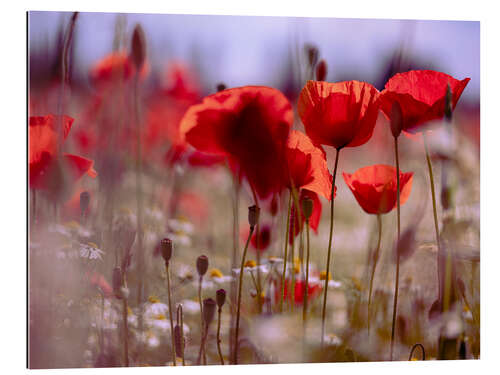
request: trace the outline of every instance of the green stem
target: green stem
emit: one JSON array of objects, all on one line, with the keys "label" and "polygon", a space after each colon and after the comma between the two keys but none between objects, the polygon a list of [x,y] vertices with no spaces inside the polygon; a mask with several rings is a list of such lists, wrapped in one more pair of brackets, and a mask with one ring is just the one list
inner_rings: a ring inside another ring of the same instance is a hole
[{"label": "green stem", "polygon": [[325,346],[324,345],[325,326],[326,314],[327,295],[328,289],[328,284],[330,272],[330,264],[332,243],[333,235],[334,213],[334,200],[335,184],[338,165],[339,158],[340,148],[336,150],[336,154],[334,168],[332,183],[331,197],[330,214],[330,226],[329,241],[327,257],[326,272],[325,282],[324,287],[324,291],[322,311],[322,318],[321,341],[321,347]]},{"label": "green stem", "polygon": [[[393,361],[393,353],[395,333],[395,328],[397,309],[398,296],[399,284],[400,260],[400,253],[396,247],[396,271],[395,282],[394,299],[392,319],[391,337],[390,352],[390,360]],[[399,165],[398,142],[398,138],[394,136],[395,144],[396,173],[397,183],[397,242],[399,245],[400,235],[400,170]]]},{"label": "green stem", "polygon": [[171,294],[170,277],[169,268],[169,264],[167,261],[166,265],[167,287],[168,297],[169,311],[170,325],[171,329],[172,351],[172,355],[173,365],[176,366],[176,361],[175,342],[174,329],[173,318],[172,299]]},{"label": "green stem", "polygon": [[381,215],[377,213],[378,235],[378,240],[376,249],[373,255],[373,265],[371,274],[370,279],[369,287],[368,310],[367,322],[368,328],[368,336],[370,333],[370,328],[371,306],[371,302],[373,286],[373,282],[376,268],[378,262],[381,242],[382,224]]},{"label": "green stem", "polygon": [[287,222],[286,226],[285,241],[285,247],[283,263],[283,272],[281,277],[282,279],[281,285],[280,306],[280,310],[281,314],[283,312],[284,290],[286,273],[286,269],[288,253],[288,242],[290,226],[291,203],[292,193],[290,192],[288,204]]},{"label": "green stem", "polygon": [[439,300],[442,301],[444,296],[441,280],[442,279],[441,270],[440,263],[441,265],[441,259],[443,255],[440,241],[438,221],[437,212],[437,205],[436,200],[434,178],[432,165],[430,155],[429,149],[425,132],[423,132],[423,138],[427,164],[429,173],[429,177],[430,181],[433,210],[434,226],[437,246],[438,248],[437,260],[438,280]]},{"label": "green stem", "polygon": [[221,318],[222,308],[219,307],[218,312],[218,316],[217,335],[217,346],[220,359],[221,363],[221,365],[224,365],[224,361],[221,348],[220,330],[221,324]]},{"label": "green stem", "polygon": [[303,314],[304,336],[305,339],[305,331],[307,318],[308,298],[308,290],[309,272],[310,250],[310,242],[309,227],[310,227],[309,223],[309,219],[307,219],[306,222],[306,247],[305,280],[304,299],[303,310]]},{"label": "green stem", "polygon": [[238,341],[239,333],[240,313],[241,303],[241,298],[243,278],[244,266],[249,243],[254,230],[254,226],[251,226],[247,240],[245,246],[242,257],[240,269],[238,290],[237,301],[237,305],[236,326],[235,330],[234,355],[233,353],[234,360],[234,364],[238,364],[238,349],[239,345]]}]

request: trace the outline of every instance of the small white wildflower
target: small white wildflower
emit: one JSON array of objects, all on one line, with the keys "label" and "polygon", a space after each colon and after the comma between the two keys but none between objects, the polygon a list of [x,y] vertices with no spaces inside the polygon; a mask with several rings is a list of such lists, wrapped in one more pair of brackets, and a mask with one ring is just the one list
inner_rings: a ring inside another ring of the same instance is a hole
[{"label": "small white wildflower", "polygon": [[103,251],[97,247],[98,246],[93,243],[89,242],[88,244],[80,244],[80,257],[85,258],[87,258],[91,260],[95,259],[99,259],[102,260],[102,258],[101,254],[104,254],[104,251]]},{"label": "small white wildflower", "polygon": [[195,301],[187,299],[184,300],[180,302],[183,306],[183,309],[184,313],[188,314],[192,314],[199,313],[200,310],[199,303]]},{"label": "small white wildflower", "polygon": [[183,218],[180,218],[176,219],[172,219],[168,221],[169,229],[170,227],[171,231],[175,233],[180,232],[187,234],[192,234],[194,230],[194,228],[193,224],[188,221],[187,219]]},{"label": "small white wildflower", "polygon": [[336,335],[332,333],[324,336],[324,342],[328,345],[333,345],[337,346],[342,344],[342,339],[340,338]]}]

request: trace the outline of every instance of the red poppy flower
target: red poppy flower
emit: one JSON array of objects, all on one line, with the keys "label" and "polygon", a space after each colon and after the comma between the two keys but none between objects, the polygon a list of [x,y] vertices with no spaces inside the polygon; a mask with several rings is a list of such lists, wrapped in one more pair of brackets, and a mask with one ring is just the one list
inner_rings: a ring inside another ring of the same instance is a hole
[{"label": "red poppy flower", "polygon": [[[295,189],[299,190],[303,188],[321,195],[330,201],[331,195],[331,187],[332,183],[326,160],[326,154],[323,149],[319,146],[314,145],[307,135],[299,131],[293,130],[290,133],[287,146],[287,160],[290,177]],[[288,186],[291,190],[292,187],[289,181]]]},{"label": "red poppy flower", "polygon": [[399,73],[390,78],[380,96],[380,108],[387,117],[390,118],[393,104],[397,102],[401,109],[402,119],[401,130],[414,132],[419,131],[420,125],[433,120],[441,119],[444,115],[447,86],[449,85],[452,93],[452,107],[454,109],[463,91],[471,78],[467,78],[460,81],[447,74],[430,70],[416,70],[403,73]]},{"label": "red poppy flower", "polygon": [[[343,177],[346,183],[353,193],[356,199],[364,211],[370,214],[379,214],[388,213],[397,206],[397,185],[396,168],[388,165],[373,165],[358,169],[354,174],[343,173]],[[400,171],[400,202],[402,206],[407,200],[410,194],[412,185],[413,172],[403,173]]]},{"label": "red poppy flower", "polygon": [[278,90],[268,87],[247,86],[220,91],[205,98],[202,103],[189,108],[181,123],[181,133],[184,139],[197,149],[204,152],[227,156],[231,162],[238,164],[242,174],[246,177],[259,196],[263,198],[274,192],[279,191],[286,185],[286,177],[282,167],[286,164],[285,153],[289,131],[293,121],[293,113],[291,105],[283,94]]},{"label": "red poppy flower", "polygon": [[[118,52],[109,54],[95,64],[90,71],[90,78],[95,84],[102,87],[110,83],[117,82],[122,79],[127,80],[134,76],[136,69],[129,55],[124,52]],[[149,64],[144,64],[141,69],[139,76],[141,78],[145,78],[149,71]]]},{"label": "red poppy flower", "polygon": [[[59,119],[53,115],[45,116],[31,116],[29,119],[29,182],[30,188],[48,190],[53,190],[60,187],[62,177],[69,177],[69,182],[73,183],[85,174],[87,174],[92,177],[96,177],[97,173],[93,168],[93,161],[80,156],[66,153],[62,154],[62,158],[58,159],[59,136],[57,130],[57,122]],[[74,120],[68,116],[63,116],[62,120],[63,132],[63,142],[67,137]],[[65,171],[64,175],[60,173]]]},{"label": "red poppy flower", "polygon": [[[304,301],[305,289],[306,285],[305,280],[297,279],[295,281],[295,294],[293,299],[296,305],[301,305]],[[318,296],[321,292],[323,288],[321,283],[314,282],[309,282],[308,287],[308,302],[309,302]],[[288,291],[292,288],[292,284],[291,280],[286,280],[284,288],[284,300],[292,300],[292,294]],[[278,293],[278,299],[279,301],[279,291]]]},{"label": "red poppy flower", "polygon": [[[259,233],[258,231],[259,236],[257,238],[257,231],[255,231],[251,238],[250,242],[252,250],[258,250],[262,253],[268,248],[271,242],[271,227],[269,224],[265,224],[259,227]],[[247,240],[249,232],[248,224],[242,227],[240,232],[240,236],[243,241]]]},{"label": "red poppy flower", "polygon": [[307,134],[314,143],[331,146],[337,149],[360,146],[368,141],[372,135],[378,114],[378,100],[379,94],[378,90],[368,83],[356,81],[350,81],[335,83],[319,81],[308,81],[301,92],[298,104],[298,111],[304,125]]}]

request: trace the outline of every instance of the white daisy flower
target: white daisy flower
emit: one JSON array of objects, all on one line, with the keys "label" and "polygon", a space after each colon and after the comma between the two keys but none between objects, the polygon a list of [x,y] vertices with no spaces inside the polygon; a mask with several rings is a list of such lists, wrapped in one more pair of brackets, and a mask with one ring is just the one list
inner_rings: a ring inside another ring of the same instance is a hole
[{"label": "white daisy flower", "polygon": [[104,254],[104,251],[100,250],[95,243],[90,242],[86,244],[80,244],[80,248],[79,253],[81,258],[86,258],[90,260],[97,259],[103,260],[102,259],[102,254]]}]

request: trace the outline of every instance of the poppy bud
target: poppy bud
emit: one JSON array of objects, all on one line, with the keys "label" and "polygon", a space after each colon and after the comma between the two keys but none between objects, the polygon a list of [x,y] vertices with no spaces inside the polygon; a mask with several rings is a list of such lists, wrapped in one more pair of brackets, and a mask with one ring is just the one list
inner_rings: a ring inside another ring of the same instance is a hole
[{"label": "poppy bud", "polygon": [[453,198],[452,194],[452,190],[449,186],[445,186],[443,185],[441,190],[441,194],[440,199],[441,197],[441,203],[444,210],[448,210],[450,207],[452,203],[452,198]]},{"label": "poppy bud", "polygon": [[402,123],[403,119],[402,110],[400,104],[396,101],[392,104],[390,120],[390,124],[392,135],[396,138],[399,136],[403,128],[403,124]]},{"label": "poppy bud", "polygon": [[167,264],[170,260],[172,255],[173,247],[172,242],[169,238],[165,238],[160,241],[160,250],[161,254]]},{"label": "poppy bud", "polygon": [[216,303],[212,298],[208,298],[203,300],[203,320],[204,318],[205,327],[209,328],[208,327],[214,318],[215,313]]},{"label": "poppy bud", "polygon": [[197,271],[200,277],[204,276],[204,275],[207,271],[209,264],[208,257],[204,255],[202,255],[197,258],[196,265]]},{"label": "poppy bud", "polygon": [[251,228],[255,227],[257,224],[259,219],[260,209],[258,206],[254,205],[248,208],[249,212],[248,211],[248,216],[249,224]]},{"label": "poppy bud", "polygon": [[318,58],[319,53],[318,48],[312,45],[306,45],[306,50],[308,61],[310,66],[313,67],[316,65]]},{"label": "poppy bud", "polygon": [[141,26],[137,24],[134,29],[132,37],[131,50],[131,57],[133,62],[138,70],[141,68],[144,63],[146,54],[146,44],[144,32]]},{"label": "poppy bud", "polygon": [[216,299],[217,305],[220,309],[224,305],[226,297],[226,291],[223,289],[219,289],[216,293]]},{"label": "poppy bud", "polygon": [[122,299],[121,287],[122,287],[123,282],[123,278],[121,270],[118,266],[113,269],[112,281],[113,291],[117,299]]},{"label": "poppy bud", "polygon": [[310,216],[311,217],[313,210],[313,201],[311,198],[307,197],[306,198],[302,200],[302,210],[304,214],[306,220],[309,220]]},{"label": "poppy bud", "polygon": [[326,61],[322,59],[317,65],[316,68],[316,80],[319,81],[324,81],[326,80],[327,72],[327,65]]},{"label": "poppy bud", "polygon": [[81,215],[83,216],[87,210],[89,206],[90,199],[90,195],[89,192],[85,191],[80,194],[80,207]]},{"label": "poppy bud", "polygon": [[452,94],[451,89],[449,83],[447,86],[445,100],[445,118],[449,121],[451,121],[452,115]]},{"label": "poppy bud", "polygon": [[226,89],[226,85],[224,83],[220,83],[216,85],[217,92],[218,92],[222,91]]},{"label": "poppy bud", "polygon": [[175,351],[177,355],[177,356],[181,356],[183,352],[184,344],[182,335],[181,328],[177,323],[174,327],[174,333]]}]

